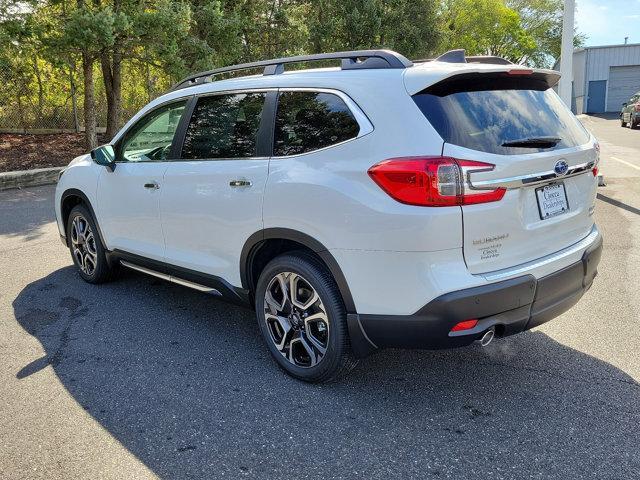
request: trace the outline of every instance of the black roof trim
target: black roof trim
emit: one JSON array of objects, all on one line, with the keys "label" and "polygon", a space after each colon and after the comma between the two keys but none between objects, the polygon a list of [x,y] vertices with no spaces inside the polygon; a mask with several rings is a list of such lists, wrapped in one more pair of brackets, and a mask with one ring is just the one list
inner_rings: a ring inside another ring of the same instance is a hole
[{"label": "black roof trim", "polygon": [[467,56],[466,59],[467,63],[478,63],[491,64],[506,65],[510,65],[514,63],[501,57],[495,56]]},{"label": "black roof trim", "polygon": [[434,61],[453,63],[466,63],[465,53],[465,49],[457,49],[448,51],[441,55],[437,57]]},{"label": "black roof trim", "polygon": [[366,69],[401,69],[410,67],[414,64],[401,54],[390,50],[358,50],[356,51],[338,52],[296,56],[246,63],[224,67],[191,75],[174,85],[171,90],[176,90],[213,81],[216,75],[237,71],[260,68],[264,67],[263,75],[273,75],[283,73],[285,64],[340,59],[342,70]]},{"label": "black roof trim", "polygon": [[509,65],[513,63],[501,57],[495,56],[465,56],[465,49],[454,49],[456,50],[451,50],[433,59],[418,60],[418,62],[436,61],[450,63],[479,63],[488,64]]}]

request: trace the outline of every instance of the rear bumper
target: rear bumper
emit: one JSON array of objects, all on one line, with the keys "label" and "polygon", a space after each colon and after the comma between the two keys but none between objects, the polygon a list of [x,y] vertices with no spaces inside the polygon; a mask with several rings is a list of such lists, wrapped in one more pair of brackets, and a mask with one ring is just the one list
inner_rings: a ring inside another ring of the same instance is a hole
[{"label": "rear bumper", "polygon": [[[435,349],[465,346],[477,340],[489,329],[494,327],[498,336],[512,335],[537,326],[550,320],[570,309],[590,287],[596,274],[602,251],[602,236],[598,237],[585,251],[580,260],[560,270],[538,279],[528,274],[502,281],[445,294],[433,300],[412,315],[403,316],[360,314],[348,314],[348,322],[352,345],[356,355],[364,356],[379,348],[414,348]],[[472,329],[459,332],[451,332],[452,327],[459,322],[468,319],[479,319],[478,324]]]}]

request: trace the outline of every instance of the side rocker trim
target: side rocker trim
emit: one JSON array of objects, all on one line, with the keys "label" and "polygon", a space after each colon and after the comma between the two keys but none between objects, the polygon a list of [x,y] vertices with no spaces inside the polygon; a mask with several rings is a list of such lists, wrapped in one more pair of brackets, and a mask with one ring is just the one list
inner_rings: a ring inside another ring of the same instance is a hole
[{"label": "side rocker trim", "polygon": [[[221,298],[239,306],[250,307],[248,292],[246,290],[234,286],[221,277],[185,268],[116,249],[117,250],[107,252],[108,261],[113,262],[124,262],[126,267],[130,267],[129,264],[149,270],[165,276],[170,281],[181,284],[180,279],[191,285],[185,285],[194,288],[193,284],[204,287],[208,287],[215,290],[219,293]],[[151,274],[151,272],[143,272]]]}]

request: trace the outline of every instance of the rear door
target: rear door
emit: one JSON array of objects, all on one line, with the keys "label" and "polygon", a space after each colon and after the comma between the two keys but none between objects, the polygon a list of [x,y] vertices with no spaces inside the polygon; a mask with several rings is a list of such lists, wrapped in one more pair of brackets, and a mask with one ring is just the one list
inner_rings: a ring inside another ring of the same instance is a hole
[{"label": "rear door", "polygon": [[164,175],[160,207],[166,247],[166,262],[172,265],[219,277],[235,285],[240,285],[238,260],[245,241],[252,234],[262,229],[262,198],[267,177],[272,138],[270,116],[264,112],[266,98],[270,99],[269,105],[273,110],[277,91],[273,90],[216,94],[199,97],[187,128],[179,159],[169,163]]},{"label": "rear door", "polygon": [[536,79],[509,78],[506,74],[489,74],[490,81],[458,81],[414,96],[415,101],[444,139],[443,156],[489,163],[495,167],[466,174],[465,180],[470,188],[490,190],[503,187],[507,191],[501,201],[463,206],[464,259],[471,273],[483,273],[507,268],[546,256],[573,244],[588,235],[594,223],[592,216],[597,182],[592,172],[598,153],[590,136],[552,90]]}]

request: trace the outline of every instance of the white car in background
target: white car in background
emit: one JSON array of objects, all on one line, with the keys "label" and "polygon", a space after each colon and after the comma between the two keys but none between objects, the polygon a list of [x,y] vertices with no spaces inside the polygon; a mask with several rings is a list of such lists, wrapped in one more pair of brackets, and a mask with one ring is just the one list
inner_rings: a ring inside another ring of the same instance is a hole
[{"label": "white car in background", "polygon": [[[234,66],[194,75],[140,110],[108,144],[72,161],[58,182],[55,203],[59,231],[83,279],[94,284],[108,280],[123,266],[253,307],[268,347],[278,364],[292,376],[307,381],[328,381],[349,370],[357,360],[380,348],[450,348],[521,332],[554,318],[574,305],[593,282],[603,242],[593,219],[599,146],[552,90],[560,75],[550,70],[534,70],[493,57],[465,57],[463,51],[452,51],[434,60],[414,64],[395,51],[371,50],[287,58]],[[316,61],[338,61],[337,67],[284,71],[287,64]],[[219,74],[264,67],[263,74],[215,80]]]}]

